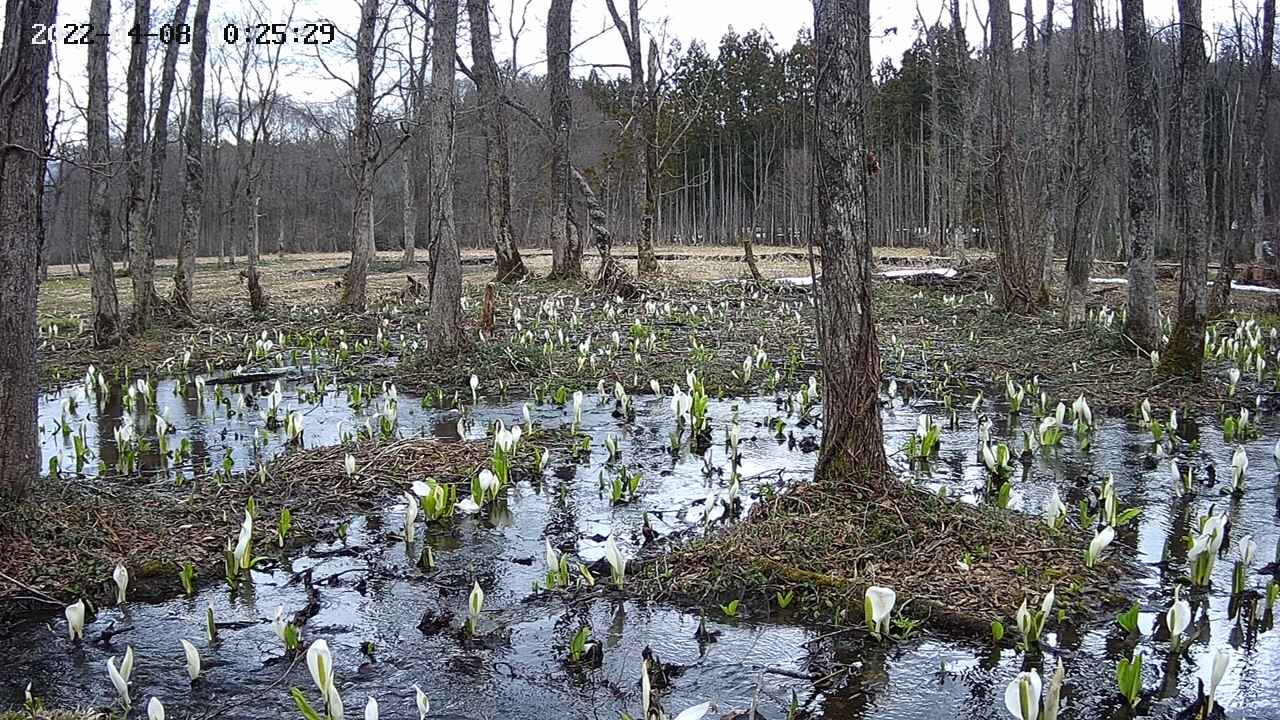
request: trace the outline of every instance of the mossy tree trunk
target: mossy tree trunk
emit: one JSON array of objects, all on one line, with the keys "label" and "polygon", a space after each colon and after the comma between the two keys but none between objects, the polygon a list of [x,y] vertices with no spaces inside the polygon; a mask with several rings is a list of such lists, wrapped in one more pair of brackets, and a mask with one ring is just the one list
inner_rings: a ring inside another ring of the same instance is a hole
[{"label": "mossy tree trunk", "polygon": [[1127,178],[1126,193],[1130,240],[1128,269],[1128,297],[1125,333],[1138,346],[1148,351],[1158,349],[1160,332],[1154,270],[1155,223],[1157,206],[1154,167],[1155,108],[1152,97],[1149,39],[1142,0],[1123,0],[1121,9],[1125,58],[1125,112],[1127,131]]}]

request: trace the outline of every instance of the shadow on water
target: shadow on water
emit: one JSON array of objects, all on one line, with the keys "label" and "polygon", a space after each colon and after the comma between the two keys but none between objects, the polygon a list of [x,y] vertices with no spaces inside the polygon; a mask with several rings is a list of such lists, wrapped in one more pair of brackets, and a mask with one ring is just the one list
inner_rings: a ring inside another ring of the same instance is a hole
[{"label": "shadow on water", "polygon": [[[704,476],[701,457],[667,451],[673,419],[668,400],[637,395],[635,421],[622,423],[588,393],[582,427],[592,435],[593,452],[586,462],[554,457],[543,478],[516,483],[498,506],[426,532],[409,548],[397,537],[405,508],[393,500],[380,512],[352,518],[345,541],[320,542],[260,573],[235,596],[219,585],[205,585],[194,597],[102,609],[83,645],[68,643],[61,614],[29,616],[4,627],[0,649],[8,660],[0,674],[0,701],[17,705],[27,682],[53,706],[108,706],[115,699],[103,662],[131,645],[137,656],[132,683],[135,706],[159,695],[173,716],[271,718],[297,715],[286,690],[295,685],[317,700],[304,663],[287,660],[271,624],[278,606],[288,618],[309,606],[305,574],[315,580],[320,602],[303,628],[303,641],[328,640],[349,715],[375,695],[385,717],[414,717],[412,684],[429,692],[433,717],[615,717],[622,709],[638,715],[640,653],[648,646],[674,668],[663,702],[670,713],[710,699],[721,716],[757,704],[766,718],[785,718],[793,691],[805,718],[1002,718],[1004,688],[1028,659],[1011,649],[993,650],[988,643],[926,634],[892,645],[867,644],[827,625],[765,616],[761,609],[745,609],[747,619],[731,620],[714,607],[705,612],[716,642],[697,640],[698,613],[665,605],[605,597],[567,602],[562,595],[531,590],[542,578],[545,540],[590,564],[602,558],[604,541],[611,532],[628,555],[635,555],[646,514],[659,535],[701,527],[709,492],[725,493],[726,476]],[[1277,631],[1247,632],[1230,602],[1231,560],[1238,537],[1251,533],[1260,548],[1249,586],[1263,588],[1269,576],[1256,574],[1276,548],[1276,473],[1268,439],[1249,442],[1250,490],[1239,500],[1223,494],[1233,448],[1210,421],[1198,428],[1199,450],[1179,454],[1204,480],[1208,463],[1223,468],[1214,487],[1200,482],[1190,495],[1175,498],[1166,460],[1152,462],[1150,434],[1125,419],[1102,419],[1087,453],[1068,438],[1061,449],[1037,457],[1015,486],[1010,507],[1039,517],[1055,487],[1071,509],[1111,472],[1122,504],[1143,511],[1108,551],[1149,569],[1136,583],[1141,637],[1129,640],[1109,619],[1080,627],[1049,621],[1044,653],[1035,665],[1044,673],[1061,657],[1067,671],[1067,718],[1128,717],[1114,685],[1114,662],[1137,647],[1146,657],[1144,714],[1171,718],[1195,700],[1196,679],[1218,647],[1231,647],[1233,663],[1217,694],[1231,717],[1280,717],[1280,642]],[[178,438],[190,438],[192,464],[219,466],[225,456],[241,471],[288,448],[282,432],[266,432],[258,412],[272,386],[222,384],[220,405],[210,385],[198,402],[193,384],[162,381],[155,400]],[[724,429],[736,414],[742,427],[743,494],[755,494],[759,485],[801,481],[812,471],[814,456],[774,437],[772,418],[786,415],[769,399],[713,401],[714,463],[725,465]],[[1171,659],[1161,626],[1177,580],[1186,574],[1184,535],[1211,506],[1227,512],[1233,521],[1229,548],[1214,571],[1213,589],[1196,600],[1195,640],[1181,660]],[[127,415],[118,394],[96,409],[78,387],[42,399],[45,462],[57,453],[64,472],[74,471],[74,452],[58,430],[63,397],[80,394],[72,424],[83,431],[95,457],[82,468],[87,478],[115,462],[113,432]],[[899,468],[903,477],[966,502],[986,502],[976,419],[969,414],[943,436],[943,448],[929,471]],[[284,382],[284,408],[305,413],[305,446],[329,445],[380,412],[379,397],[355,410],[345,389]],[[399,433],[453,440],[483,436],[489,421],[521,422],[522,401],[482,400],[462,428],[456,411],[424,410],[416,398],[400,396]],[[605,650],[600,668],[573,668],[564,662],[570,638],[585,623]],[[885,409],[886,446],[902,447],[922,411],[942,412],[924,404]],[[599,484],[623,466],[643,474],[638,499],[614,506]],[[476,580],[486,592],[481,641],[461,640],[467,593]],[[187,683],[179,637],[200,647],[206,675],[193,685]],[[555,427],[569,423],[569,409],[545,403],[531,409],[535,425]],[[1021,429],[1034,421],[1000,418],[992,434],[1020,448]],[[209,645],[202,630],[207,607],[220,624],[219,642]],[[610,464],[601,445],[609,432],[618,436],[622,459]],[[799,440],[819,432],[790,418],[786,429]],[[426,571],[417,562],[429,542],[437,565]],[[153,454],[141,464],[163,474],[161,458]],[[1265,420],[1263,437],[1280,434],[1280,424]],[[149,421],[138,432],[155,433]]]}]

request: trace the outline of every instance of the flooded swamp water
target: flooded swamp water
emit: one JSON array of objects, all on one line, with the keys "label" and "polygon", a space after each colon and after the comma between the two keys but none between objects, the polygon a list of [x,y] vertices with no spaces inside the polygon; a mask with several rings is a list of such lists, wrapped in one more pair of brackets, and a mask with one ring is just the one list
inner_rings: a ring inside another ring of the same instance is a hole
[{"label": "flooded swamp water", "polygon": [[[1259,549],[1246,585],[1261,590],[1272,576],[1277,540],[1277,469],[1271,451],[1280,422],[1264,416],[1259,439],[1244,444],[1250,459],[1248,491],[1239,499],[1223,494],[1235,445],[1225,442],[1214,418],[1182,423],[1199,445],[1180,444],[1179,459],[1197,466],[1202,481],[1209,463],[1218,467],[1216,486],[1198,482],[1191,493],[1176,497],[1166,460],[1153,461],[1151,435],[1130,418],[1099,418],[1092,447],[1085,452],[1070,438],[1014,478],[1010,508],[1039,517],[1056,488],[1076,519],[1075,505],[1110,472],[1122,505],[1142,510],[1136,521],[1120,531],[1107,555],[1131,559],[1143,572],[1134,579],[1141,637],[1129,640],[1109,617],[1081,627],[1048,620],[1042,655],[1034,658],[983,639],[949,637],[927,627],[909,639],[881,644],[834,626],[746,606],[737,620],[715,607],[693,609],[626,598],[622,593],[575,599],[533,588],[545,578],[545,542],[591,565],[601,559],[610,533],[629,557],[637,553],[646,514],[657,535],[702,531],[709,492],[726,493],[725,475],[706,476],[702,457],[667,450],[674,419],[669,397],[635,396],[636,418],[623,422],[588,392],[580,431],[591,434],[593,451],[583,463],[554,456],[541,478],[516,481],[502,500],[443,529],[431,526],[408,548],[399,535],[406,506],[392,498],[383,510],[349,518],[345,540],[325,539],[290,555],[233,594],[221,583],[200,587],[194,596],[100,608],[82,643],[70,643],[61,611],[24,615],[0,632],[0,707],[20,708],[26,684],[51,707],[110,707],[117,701],[104,662],[132,647],[136,657],[130,686],[137,717],[153,695],[162,699],[171,717],[297,718],[289,687],[319,701],[304,661],[287,657],[272,625],[278,606],[287,617],[306,610],[302,644],[324,638],[332,650],[338,684],[350,717],[376,696],[384,718],[415,717],[414,683],[431,697],[431,718],[607,718],[640,713],[640,655],[647,646],[672,668],[661,701],[670,713],[711,700],[718,718],[755,707],[764,718],[799,718],[1002,718],[1005,688],[1017,673],[1034,665],[1047,675],[1060,657],[1066,668],[1065,719],[1133,716],[1116,691],[1114,665],[1136,646],[1146,657],[1139,715],[1171,719],[1195,702],[1197,682],[1217,649],[1230,648],[1231,663],[1216,696],[1230,718],[1280,718],[1280,630],[1250,626],[1231,603],[1231,568],[1237,539],[1251,533]],[[189,382],[160,381],[156,406],[172,428],[171,444],[189,439],[189,466],[232,465],[239,472],[289,449],[283,431],[266,432],[258,412],[273,384],[223,378],[202,388],[202,402]],[[804,480],[812,473],[819,430],[788,415],[772,397],[711,401],[714,464],[726,463],[722,437],[735,415],[742,429],[743,498]],[[899,400],[884,409],[886,444],[903,479],[967,502],[986,502],[977,417],[967,412],[943,435],[941,452],[928,471],[909,468],[899,452],[923,412],[942,413],[925,402],[906,408]],[[66,397],[79,397],[70,420],[91,451],[79,474],[91,483],[100,463],[116,464],[115,429],[130,421],[118,398],[97,408],[76,385],[42,398],[45,464],[55,455],[63,473],[76,474],[75,449],[56,426],[66,419]],[[1209,592],[1193,597],[1192,643],[1183,657],[1173,658],[1160,630],[1178,578],[1186,574],[1186,534],[1212,506],[1228,514],[1233,525]],[[377,401],[353,410],[347,390],[284,377],[282,407],[305,415],[305,447],[329,446],[379,412]],[[480,438],[492,420],[521,424],[523,400],[480,399],[461,428],[458,412],[422,408],[416,397],[399,396],[398,429],[401,437]],[[566,663],[569,639],[585,624],[604,651],[598,668]],[[642,473],[637,499],[615,505],[600,484],[623,466]],[[1022,429],[1033,426],[989,405],[993,438],[1019,448]],[[486,594],[478,638],[463,638],[468,592],[477,581]],[[529,401],[533,424],[553,429],[570,423],[569,408]],[[205,669],[197,683],[187,681],[180,637],[197,646]],[[244,392],[250,399],[239,414],[214,401],[215,391],[225,399]],[[610,464],[602,443],[611,432],[618,438],[621,458]],[[208,608],[218,623],[218,640],[210,644],[203,629]],[[159,458],[142,454],[143,471],[159,473]],[[418,560],[429,543],[436,567],[424,570]],[[791,439],[775,437],[774,421],[781,416]],[[698,639],[702,615],[715,641]],[[314,598],[301,578],[308,573],[319,593]]]}]

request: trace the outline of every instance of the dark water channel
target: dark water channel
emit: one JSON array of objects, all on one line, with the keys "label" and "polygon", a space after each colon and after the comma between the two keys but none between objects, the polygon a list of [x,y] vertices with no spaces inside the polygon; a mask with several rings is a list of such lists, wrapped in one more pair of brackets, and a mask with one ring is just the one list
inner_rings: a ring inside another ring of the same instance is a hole
[{"label": "dark water channel", "polygon": [[[712,644],[697,640],[698,613],[659,604],[605,598],[572,602],[532,588],[544,575],[544,540],[590,564],[603,556],[604,538],[612,532],[625,553],[634,556],[646,512],[659,535],[701,526],[709,492],[725,493],[725,477],[706,478],[701,457],[666,451],[674,423],[669,398],[636,396],[636,421],[622,424],[587,390],[582,427],[594,436],[591,461],[575,464],[555,456],[540,482],[521,481],[508,490],[505,503],[459,519],[452,530],[421,532],[412,549],[397,538],[405,506],[390,500],[384,511],[351,519],[347,541],[316,544],[271,572],[258,572],[235,597],[222,585],[204,587],[194,597],[103,608],[80,645],[68,642],[62,613],[26,617],[1,629],[0,707],[19,707],[26,683],[52,707],[108,707],[117,699],[103,663],[134,647],[133,714],[144,718],[147,699],[160,696],[172,717],[298,718],[287,690],[293,685],[318,698],[303,661],[291,666],[271,625],[278,606],[290,617],[309,603],[300,572],[333,579],[320,585],[320,611],[304,625],[303,643],[324,639],[332,650],[347,717],[360,717],[367,696],[377,697],[383,718],[415,718],[414,683],[431,697],[432,718],[615,718],[623,710],[639,715],[641,651],[647,646],[677,668],[662,703],[671,712],[712,700],[717,718],[757,705],[763,718],[785,718],[794,692],[803,718],[1003,718],[1005,686],[1024,665],[1024,654],[930,633],[888,646],[847,639],[833,627],[745,610],[741,621],[708,607],[706,624],[720,635]],[[1277,472],[1271,451],[1280,423],[1260,419],[1262,437],[1246,444],[1250,459],[1248,492],[1237,501],[1224,494],[1233,449],[1210,418],[1201,423],[1195,453],[1182,446],[1182,459],[1218,467],[1218,486],[1198,484],[1191,494],[1175,498],[1166,460],[1150,462],[1150,434],[1128,419],[1100,418],[1091,451],[1081,451],[1072,438],[1016,479],[1010,507],[1039,517],[1055,487],[1076,518],[1075,503],[1109,471],[1123,506],[1143,510],[1135,525],[1121,531],[1108,554],[1132,558],[1146,572],[1137,579],[1146,695],[1139,711],[1151,717],[1172,717],[1195,701],[1196,684],[1214,650],[1228,646],[1232,660],[1217,696],[1231,718],[1280,718],[1280,630],[1251,632],[1228,611],[1235,540],[1251,533],[1259,549],[1247,584],[1261,590],[1269,577],[1259,570],[1276,557]],[[274,383],[221,385],[223,396],[252,395],[240,416],[214,410],[212,383],[196,403],[192,385],[166,380],[158,386],[156,401],[175,431],[170,443],[188,437],[194,464],[220,465],[227,452],[238,470],[286,450],[283,431],[266,432],[257,411]],[[1042,675],[1061,657],[1066,667],[1066,718],[1129,717],[1115,689],[1114,663],[1132,649],[1112,622],[1065,628],[1053,618],[1047,625]],[[1231,548],[1215,566],[1212,589],[1195,613],[1200,635],[1182,660],[1169,660],[1169,642],[1151,638],[1173,598],[1174,581],[1186,572],[1184,534],[1213,505],[1232,517]],[[767,419],[784,414],[770,398],[712,401],[716,463],[725,463],[722,438],[735,411],[742,429],[744,497],[769,484],[804,481],[815,454],[776,439]],[[967,502],[985,502],[976,417],[962,412],[959,428],[944,431],[942,452],[930,471],[911,470],[896,456],[904,477]],[[78,386],[44,397],[45,459],[59,453],[62,472],[75,472],[75,454],[57,428],[64,398],[79,393],[76,411],[93,454],[83,473],[116,462],[113,436],[123,414],[118,399],[99,413]],[[299,400],[296,383],[285,378],[282,407],[305,413],[305,445],[330,445],[380,411],[379,397],[358,412],[349,406],[345,391],[327,386],[321,402]],[[427,410],[402,393],[398,421],[401,436],[460,437],[456,411]],[[614,473],[601,446],[610,432],[619,437],[621,464],[644,473],[637,501],[613,506],[597,478]],[[481,398],[465,435],[480,438],[490,420],[519,424],[523,402]],[[600,668],[572,668],[563,662],[570,638],[584,622],[604,648]],[[903,408],[885,409],[886,446],[897,452],[927,407]],[[481,640],[462,641],[459,634],[473,580],[486,591]],[[193,685],[187,679],[179,637],[192,641],[203,656],[204,676]],[[570,409],[544,403],[533,408],[533,423],[552,428],[569,422]],[[1020,448],[1021,427],[1000,417],[991,435]],[[219,642],[207,643],[203,625],[209,607],[220,625]],[[818,435],[791,416],[785,429],[801,441]],[[437,567],[427,572],[416,564],[425,542],[431,544]],[[94,642],[107,629],[119,630],[108,643]],[[154,456],[141,459],[155,473],[160,461]],[[425,614],[440,626],[419,629]],[[372,661],[360,648],[373,643]]]}]

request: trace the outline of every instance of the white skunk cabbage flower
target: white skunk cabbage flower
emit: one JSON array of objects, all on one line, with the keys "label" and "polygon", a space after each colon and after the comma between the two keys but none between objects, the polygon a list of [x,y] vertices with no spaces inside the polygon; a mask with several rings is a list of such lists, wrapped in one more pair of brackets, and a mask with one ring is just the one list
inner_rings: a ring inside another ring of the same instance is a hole
[{"label": "white skunk cabbage flower", "polygon": [[548,537],[545,541],[545,560],[549,571],[554,572],[558,570],[559,566],[559,554],[551,545]]},{"label": "white skunk cabbage flower", "polygon": [[1051,497],[1045,510],[1044,517],[1046,524],[1053,529],[1059,529],[1065,520],[1068,511],[1059,494],[1058,490],[1055,488]]},{"label": "white skunk cabbage flower", "polygon": [[327,701],[330,687],[334,681],[334,670],[330,650],[325,640],[320,639],[313,642],[309,647],[306,654],[306,660],[309,671],[315,684]]},{"label": "white skunk cabbage flower", "polygon": [[112,576],[116,586],[116,600],[117,604],[124,604],[126,600],[126,595],[129,582],[129,574],[126,568],[122,564],[118,563],[113,572]]},{"label": "white skunk cabbage flower", "polygon": [[201,660],[198,652],[192,643],[185,639],[179,639],[185,653],[186,667],[190,680],[194,682],[201,675]]},{"label": "white skunk cabbage flower", "polygon": [[612,580],[616,586],[621,587],[623,584],[627,559],[625,555],[623,555],[611,534],[606,543],[605,551],[606,559],[611,569]]},{"label": "white skunk cabbage flower", "polygon": [[1109,545],[1114,540],[1115,532],[1113,527],[1108,525],[1098,531],[1091,541],[1087,550],[1085,558],[1087,567],[1091,567],[1094,565],[1101,554]]},{"label": "white skunk cabbage flower", "polygon": [[1085,426],[1093,426],[1093,419],[1091,409],[1085,397],[1082,393],[1073,404],[1073,411],[1077,419],[1081,421]]},{"label": "white skunk cabbage flower", "polygon": [[1037,720],[1039,716],[1042,683],[1039,674],[1033,669],[1026,672],[1020,672],[1007,687],[1004,696],[1006,707],[1013,717],[1019,720]]},{"label": "white skunk cabbage flower", "polygon": [[704,703],[690,707],[679,713],[674,720],[701,720],[710,709],[711,705],[709,701]]},{"label": "white skunk cabbage flower", "polygon": [[1176,649],[1180,643],[1182,634],[1190,624],[1191,616],[1191,610],[1188,602],[1178,596],[1178,591],[1175,585],[1175,600],[1165,615],[1165,622],[1170,634],[1171,645]]},{"label": "white skunk cabbage flower", "polygon": [[1249,463],[1248,457],[1243,447],[1239,445],[1233,454],[1231,463],[1232,473],[1232,486],[1234,490],[1243,490],[1245,477],[1248,469]]},{"label": "white skunk cabbage flower", "polygon": [[148,720],[165,720],[165,710],[163,705],[159,699],[153,696],[149,701],[147,707],[147,712]]},{"label": "white skunk cabbage flower", "polygon": [[1231,660],[1231,654],[1228,648],[1222,647],[1215,652],[1211,665],[1205,668],[1205,672],[1201,678],[1207,689],[1206,717],[1212,714],[1215,700],[1217,687],[1225,675]]},{"label": "white skunk cabbage flower", "polygon": [[68,634],[69,640],[83,639],[83,631],[85,619],[86,609],[83,599],[65,607],[64,613],[68,624]]},{"label": "white skunk cabbage flower", "polygon": [[249,512],[246,510],[235,548],[233,552],[233,556],[238,566],[242,569],[247,569],[251,563],[251,557],[249,551],[249,546],[251,541],[253,529],[253,519]]},{"label": "white skunk cabbage flower", "polygon": [[272,625],[274,630],[282,644],[285,642],[285,635],[287,624],[284,618],[284,609],[282,605],[276,608]]},{"label": "white skunk cabbage flower", "polygon": [[415,693],[415,702],[419,715],[419,720],[424,720],[429,713],[430,705],[429,698],[416,683],[412,686]]},{"label": "white skunk cabbage flower", "polygon": [[480,617],[484,602],[485,596],[483,589],[479,586],[478,581],[474,581],[472,590],[469,595],[468,604],[469,620],[473,628]]},{"label": "white skunk cabbage flower", "polygon": [[484,469],[479,473],[478,480],[483,496],[488,497],[495,497],[499,488],[499,479],[490,470]]},{"label": "white skunk cabbage flower", "polygon": [[419,499],[413,492],[407,492],[402,496],[406,503],[406,508],[404,522],[404,539],[406,543],[413,543],[415,538],[415,523],[419,508]]},{"label": "white skunk cabbage flower", "polygon": [[114,657],[110,657],[106,662],[107,671],[112,684],[121,700],[122,705],[127,708],[131,706],[131,702],[129,692],[127,678],[117,669]]},{"label": "white skunk cabbage flower", "polygon": [[869,586],[866,590],[864,596],[864,613],[868,627],[872,634],[878,638],[887,633],[890,615],[896,602],[896,592],[889,588],[878,586]]},{"label": "white skunk cabbage flower", "polygon": [[364,714],[365,720],[379,720],[379,709],[377,701],[373,696],[369,696],[365,708]]},{"label": "white skunk cabbage flower", "polygon": [[1240,539],[1237,551],[1237,555],[1239,560],[1246,569],[1250,566],[1256,553],[1257,545],[1252,535],[1246,535]]},{"label": "white skunk cabbage flower", "polygon": [[479,378],[474,374],[470,375],[469,384],[473,399],[473,403],[477,402],[477,393],[479,385]]},{"label": "white skunk cabbage flower", "polygon": [[356,471],[356,459],[354,455],[350,453],[346,453],[344,459],[344,469],[347,476],[353,476]]}]

